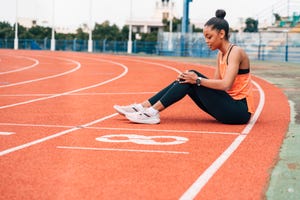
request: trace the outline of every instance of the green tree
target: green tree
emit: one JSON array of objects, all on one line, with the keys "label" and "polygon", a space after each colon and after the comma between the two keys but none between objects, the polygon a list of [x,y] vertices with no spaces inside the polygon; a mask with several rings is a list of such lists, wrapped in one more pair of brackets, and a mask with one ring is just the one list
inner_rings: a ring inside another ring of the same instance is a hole
[{"label": "green tree", "polygon": [[23,26],[19,24],[18,27],[18,38],[21,39],[30,39],[34,36],[32,34],[28,32],[27,28],[26,28]]},{"label": "green tree", "polygon": [[52,29],[50,27],[34,26],[32,27],[27,30],[28,34],[28,36],[31,36],[31,38],[26,38],[29,39],[38,39],[51,38]]},{"label": "green tree", "polygon": [[89,36],[89,34],[85,32],[84,32],[82,28],[79,28],[75,31],[77,32],[75,36],[77,39],[82,40],[87,40]]},{"label": "green tree", "polygon": [[[130,26],[126,25],[121,29],[120,36],[120,40],[123,41],[127,41],[129,36],[129,27]],[[133,36],[132,39],[133,41]]]},{"label": "green tree", "polygon": [[66,33],[56,33],[55,37],[57,38],[55,39],[67,40],[71,40],[75,39],[76,35],[77,34],[69,33],[64,34]]},{"label": "green tree", "polygon": [[108,39],[106,40],[112,41],[121,39],[120,35],[120,31],[117,25],[113,24],[115,25],[110,26],[110,25],[109,21],[106,21],[101,24],[96,23],[95,27],[93,31],[93,40],[101,40]]},{"label": "green tree", "polygon": [[258,32],[258,20],[254,20],[253,18],[247,18],[245,24],[246,22],[246,29],[245,27],[244,32]]},{"label": "green tree", "polygon": [[199,32],[203,32],[203,29],[201,28],[196,28],[194,24],[192,25],[193,29],[193,32],[197,32],[195,33]]},{"label": "green tree", "polygon": [[154,42],[157,41],[157,36],[158,32],[156,31],[154,31],[150,33],[140,33],[141,37],[141,40],[140,41]]},{"label": "green tree", "polygon": [[0,38],[3,39],[9,39],[14,38],[14,31],[12,26],[7,22],[0,22]]},{"label": "green tree", "polygon": [[277,13],[273,13],[274,17],[275,17],[275,21],[281,21],[281,16]]},{"label": "green tree", "polygon": [[[174,17],[172,20],[172,32],[177,32],[178,26],[180,26],[182,21],[182,19],[179,19]],[[163,19],[162,23],[164,24],[164,29],[162,29],[166,32],[169,32],[170,26],[169,28],[170,24],[170,20],[166,19]]]},{"label": "green tree", "polygon": [[[129,29],[128,25],[126,25],[120,30],[118,26],[114,24],[110,25],[109,21],[105,21],[100,24],[96,23],[93,32],[93,40],[102,40],[106,39],[110,41],[128,41]],[[19,25],[18,24],[18,35],[19,39],[40,39],[51,38],[52,34],[52,28],[48,27],[38,26],[39,25],[29,28]],[[87,25],[83,24],[82,27],[78,28],[75,34],[71,33],[63,34],[65,33],[55,33],[55,39],[61,39],[72,40],[75,38],[81,40],[88,40],[89,34],[83,30],[87,30]],[[8,38],[13,40],[15,32],[15,26],[11,26],[8,22],[0,22],[0,39]],[[141,37],[141,41],[157,41],[157,31],[155,30],[150,33],[140,33]],[[175,18],[173,20],[174,27],[173,25],[173,29],[174,31],[179,21],[179,20]],[[135,34],[132,34],[132,40],[135,40]]]}]

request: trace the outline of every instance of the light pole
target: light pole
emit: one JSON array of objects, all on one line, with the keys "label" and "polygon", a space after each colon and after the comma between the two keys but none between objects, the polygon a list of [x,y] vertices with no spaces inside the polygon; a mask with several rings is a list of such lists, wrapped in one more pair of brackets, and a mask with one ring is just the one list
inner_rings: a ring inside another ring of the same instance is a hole
[{"label": "light pole", "polygon": [[15,27],[15,32],[14,45],[14,49],[17,50],[18,48],[18,0],[16,0],[16,12]]},{"label": "light pole", "polygon": [[130,54],[132,53],[132,0],[130,0],[130,12],[129,27],[129,33],[128,40],[127,53]]},{"label": "light pole", "polygon": [[170,2],[169,7],[169,17],[170,19],[169,32],[172,32],[173,28],[173,8],[174,4],[173,4],[172,0],[170,0],[169,4]]},{"label": "light pole", "polygon": [[181,55],[183,56],[187,56],[186,47],[186,39],[185,37],[187,36],[189,23],[189,3],[193,1],[191,0],[183,0],[183,14],[181,32]]},{"label": "light pole", "polygon": [[289,49],[288,51],[289,45],[289,37],[288,32],[289,34],[289,29],[287,29],[283,31],[286,33],[286,39],[285,44],[286,42],[285,49],[285,62],[288,62],[289,55],[288,57]]},{"label": "light pole", "polygon": [[173,49],[172,38],[173,22],[173,8],[174,4],[173,4],[172,0],[169,0],[171,1],[167,3],[169,3],[168,7],[169,5],[169,17],[170,21],[169,30],[168,47],[168,50],[172,51],[171,50]]},{"label": "light pole", "polygon": [[89,11],[89,33],[88,48],[88,52],[92,52],[93,51],[93,47],[92,34],[92,0],[90,0]]},{"label": "light pole", "polygon": [[54,29],[55,23],[55,0],[52,0],[52,30],[51,45],[51,51],[55,51],[55,27]]}]

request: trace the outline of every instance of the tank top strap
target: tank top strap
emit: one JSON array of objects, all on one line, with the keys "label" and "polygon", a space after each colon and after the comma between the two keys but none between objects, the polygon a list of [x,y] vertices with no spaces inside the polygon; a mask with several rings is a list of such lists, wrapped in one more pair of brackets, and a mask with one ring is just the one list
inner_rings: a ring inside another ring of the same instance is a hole
[{"label": "tank top strap", "polygon": [[236,45],[232,44],[229,49],[228,52],[226,60],[226,64],[228,65],[228,59],[232,49],[232,48]]}]

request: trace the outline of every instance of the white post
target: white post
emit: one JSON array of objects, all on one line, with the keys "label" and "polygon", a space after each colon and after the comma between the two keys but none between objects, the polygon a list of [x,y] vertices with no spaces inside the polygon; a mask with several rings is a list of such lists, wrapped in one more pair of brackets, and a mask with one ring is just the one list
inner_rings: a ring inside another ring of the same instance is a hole
[{"label": "white post", "polygon": [[90,0],[89,11],[89,33],[88,48],[88,52],[92,52],[93,51],[93,47],[92,34],[92,0]]},{"label": "white post", "polygon": [[14,49],[17,50],[18,48],[18,0],[16,0],[16,12],[15,27],[15,32],[14,45]]},{"label": "white post", "polygon": [[169,9],[170,9],[169,12],[170,22],[169,31],[172,32],[173,28],[173,8],[174,4],[173,4],[172,0],[170,0],[169,4],[170,2]]},{"label": "white post", "polygon": [[174,5],[172,1],[173,0],[170,0],[169,5],[169,16],[170,20],[169,31],[168,46],[168,50],[170,50],[170,52],[173,48],[172,38],[173,32],[172,34],[173,26],[173,5]]},{"label": "white post", "polygon": [[129,28],[129,32],[128,41],[128,45],[127,50],[128,54],[131,54],[132,52],[132,0],[130,0],[130,13]]},{"label": "white post", "polygon": [[289,19],[290,15],[290,0],[287,0],[287,16]]},{"label": "white post", "polygon": [[51,45],[51,51],[55,51],[55,27],[54,29],[55,23],[55,0],[52,0],[52,30]]}]

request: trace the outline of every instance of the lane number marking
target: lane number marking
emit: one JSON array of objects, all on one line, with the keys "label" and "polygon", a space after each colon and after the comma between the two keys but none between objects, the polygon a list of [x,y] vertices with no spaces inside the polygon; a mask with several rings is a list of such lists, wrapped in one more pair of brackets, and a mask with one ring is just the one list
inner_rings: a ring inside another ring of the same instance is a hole
[{"label": "lane number marking", "polygon": [[96,140],[101,142],[118,143],[132,143],[144,145],[177,145],[185,143],[188,141],[188,138],[177,136],[148,136],[132,134],[113,134],[111,135],[106,135],[96,138]]}]

